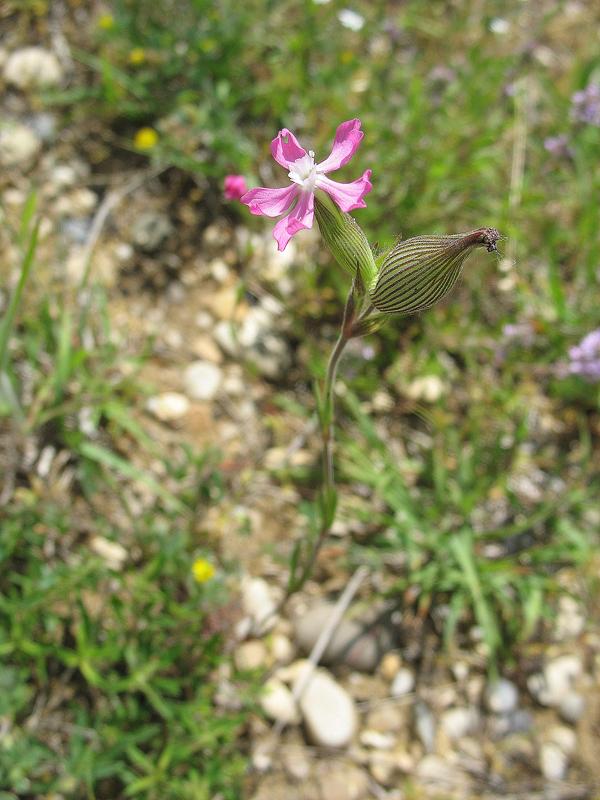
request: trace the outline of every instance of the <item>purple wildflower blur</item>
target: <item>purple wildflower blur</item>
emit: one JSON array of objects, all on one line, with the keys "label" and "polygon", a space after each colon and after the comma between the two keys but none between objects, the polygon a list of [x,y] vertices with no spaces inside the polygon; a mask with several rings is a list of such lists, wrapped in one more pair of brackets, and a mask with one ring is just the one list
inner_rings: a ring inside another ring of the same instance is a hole
[{"label": "purple wildflower blur", "polygon": [[570,348],[568,370],[570,374],[580,376],[591,382],[600,381],[600,328],[586,335],[578,345]]},{"label": "purple wildflower blur", "polygon": [[600,127],[600,83],[590,82],[585,89],[577,92],[572,97],[572,105],[571,114],[574,119],[580,122]]},{"label": "purple wildflower blur", "polygon": [[572,151],[569,145],[569,141],[567,136],[563,134],[549,137],[544,140],[544,147],[547,152],[556,157],[561,158],[568,158],[572,156]]}]

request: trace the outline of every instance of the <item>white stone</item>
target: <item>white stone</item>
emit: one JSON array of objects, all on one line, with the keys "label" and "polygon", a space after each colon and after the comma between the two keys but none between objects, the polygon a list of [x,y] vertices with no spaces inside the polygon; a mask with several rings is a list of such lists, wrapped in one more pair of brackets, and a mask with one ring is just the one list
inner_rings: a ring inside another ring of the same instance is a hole
[{"label": "white stone", "polygon": [[558,641],[565,641],[575,638],[581,634],[585,627],[585,616],[579,603],[574,598],[564,595],[559,599],[558,612],[555,624],[555,636]]},{"label": "white stone", "polygon": [[360,743],[366,747],[372,748],[378,750],[389,750],[393,748],[396,742],[396,737],[388,733],[383,733],[379,731],[371,729],[366,729],[361,732],[359,737]]},{"label": "white stone", "polygon": [[343,26],[354,32],[358,32],[363,28],[365,21],[364,17],[351,9],[343,8],[338,13],[338,19]]},{"label": "white stone", "polygon": [[529,677],[527,683],[529,690],[538,702],[547,706],[558,707],[566,696],[571,692],[576,681],[581,674],[583,669],[580,658],[575,655],[564,655],[556,658],[546,664],[542,673],[535,673]]},{"label": "white stone", "polygon": [[501,677],[500,679],[488,685],[486,693],[486,703],[489,710],[496,714],[507,714],[515,710],[518,704],[518,691],[515,685],[510,681]]},{"label": "white stone", "polygon": [[215,340],[227,355],[233,356],[237,356],[239,351],[239,347],[234,330],[231,322],[227,320],[221,320],[214,326],[213,333]]},{"label": "white stone", "polygon": [[265,666],[267,659],[267,648],[261,640],[250,640],[240,644],[235,651],[234,656],[234,661],[237,668],[242,671],[246,671],[259,669]]},{"label": "white stone", "polygon": [[297,659],[297,660],[288,665],[282,666],[275,670],[274,677],[289,685],[294,684],[299,680],[309,666],[309,662],[308,659]]},{"label": "white stone", "polygon": [[577,678],[582,674],[582,666],[580,658],[575,655],[564,655],[556,658],[546,664],[543,673],[548,693],[551,701],[549,705],[555,705],[559,703],[572,687]]},{"label": "white stone", "polygon": [[91,538],[90,545],[91,549],[104,560],[111,569],[120,570],[127,558],[127,550],[120,544],[109,540],[99,535],[96,535]]},{"label": "white stone", "polygon": [[[356,670],[371,672],[376,668],[382,651],[386,648],[381,636],[355,619],[342,619],[338,624],[321,658],[323,664],[344,663]],[[323,629],[333,614],[334,604],[327,601],[319,601],[294,620],[294,635],[299,647],[307,653],[311,652]]]},{"label": "white stone", "polygon": [[[357,726],[357,715],[351,696],[333,678],[326,670],[319,669],[313,674],[303,692],[299,702],[300,708],[309,738],[316,745],[325,747],[340,748],[348,745],[356,732]],[[303,674],[299,679],[303,681]]]},{"label": "white stone", "polygon": [[15,122],[5,122],[0,129],[0,166],[7,167],[20,167],[25,169],[31,165],[41,148],[41,142],[32,130],[26,126]]},{"label": "white stone", "polygon": [[570,691],[562,698],[559,704],[558,709],[561,716],[564,720],[572,724],[578,723],[585,714],[586,706],[586,700],[582,695],[574,691]]},{"label": "white stone", "polygon": [[241,397],[248,392],[250,387],[248,385],[243,379],[242,375],[236,370],[230,368],[225,375],[223,382],[223,391],[228,395],[232,397]]},{"label": "white stone", "polygon": [[60,196],[55,204],[54,210],[57,215],[64,216],[85,216],[90,214],[97,204],[98,198],[95,192],[85,187],[80,187],[72,191],[68,194]]},{"label": "white stone", "polygon": [[572,755],[575,752],[577,744],[577,738],[575,732],[570,728],[560,725],[552,727],[547,734],[547,740],[555,744],[568,756]]},{"label": "white stone", "polygon": [[272,637],[270,644],[271,653],[276,663],[283,665],[292,662],[296,653],[295,647],[288,637],[283,634],[275,633]]},{"label": "white stone", "polygon": [[242,605],[245,612],[251,619],[253,628],[257,634],[264,633],[275,625],[277,618],[275,613],[277,605],[271,588],[263,578],[252,578],[247,576],[242,581],[241,589],[242,599]]},{"label": "white stone", "polygon": [[288,687],[276,678],[271,678],[265,684],[263,693],[260,700],[261,708],[269,719],[285,724],[298,724],[300,721],[300,715],[295,701],[291,692]]},{"label": "white stone", "polygon": [[212,400],[217,394],[219,390],[223,379],[222,370],[215,364],[211,362],[198,360],[189,365],[186,369],[183,377],[185,389],[188,396],[194,400],[203,401]]},{"label": "white stone", "polygon": [[181,394],[174,392],[166,392],[159,395],[149,398],[146,405],[148,411],[161,421],[165,422],[169,422],[177,420],[184,416],[189,411],[189,402],[188,398]]},{"label": "white stone", "polygon": [[558,781],[563,780],[566,775],[568,763],[567,756],[558,745],[552,742],[545,742],[540,749],[540,768],[543,775],[547,780]]},{"label": "white stone", "polygon": [[24,91],[43,86],[51,86],[59,84],[62,80],[63,72],[61,65],[54,53],[38,46],[31,46],[14,51],[8,58],[4,66],[4,78],[7,84],[12,85]]},{"label": "white stone", "polygon": [[65,164],[57,164],[52,170],[49,176],[49,179],[54,186],[62,189],[68,187],[73,186],[77,180],[77,172],[72,166]]},{"label": "white stone", "polygon": [[442,728],[450,740],[456,740],[462,738],[475,732],[478,726],[479,718],[477,711],[473,708],[465,708],[459,707],[445,711],[442,715],[440,721]]},{"label": "white stone", "polygon": [[260,338],[270,330],[272,325],[272,316],[262,306],[257,306],[250,309],[247,313],[240,327],[238,334],[238,340],[243,347],[249,348],[255,346]]},{"label": "white stone", "polygon": [[405,390],[405,394],[412,399],[417,400],[423,400],[427,402],[435,402],[445,393],[446,389],[445,384],[438,375],[427,375],[413,380]]},{"label": "white stone", "polygon": [[415,684],[415,678],[411,670],[405,667],[401,667],[397,672],[391,684],[391,694],[395,697],[399,697],[407,694],[413,691]]}]

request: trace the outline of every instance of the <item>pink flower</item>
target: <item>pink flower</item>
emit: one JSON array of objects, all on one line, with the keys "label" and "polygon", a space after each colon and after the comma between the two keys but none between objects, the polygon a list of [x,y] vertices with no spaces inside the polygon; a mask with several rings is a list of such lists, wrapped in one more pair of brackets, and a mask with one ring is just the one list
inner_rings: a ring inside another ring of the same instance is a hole
[{"label": "pink flower", "polygon": [[239,200],[247,191],[247,187],[245,179],[242,175],[231,174],[226,176],[224,180],[224,195],[227,200]]},{"label": "pink flower", "polygon": [[338,183],[325,175],[340,168],[350,161],[357,149],[364,135],[360,129],[361,123],[358,118],[341,123],[337,129],[331,154],[323,161],[315,165],[314,153],[301,147],[293,133],[284,128],[271,143],[271,151],[274,159],[287,170],[292,184],[288,187],[276,189],[256,188],[250,190],[241,197],[241,202],[248,206],[252,214],[276,217],[288,212],[275,226],[273,234],[280,251],[284,250],[292,236],[301,230],[311,228],[313,223],[315,190],[320,189],[328,193],[343,212],[366,207],[363,197],[373,188],[370,182],[371,170],[366,170],[360,178],[350,183]]}]

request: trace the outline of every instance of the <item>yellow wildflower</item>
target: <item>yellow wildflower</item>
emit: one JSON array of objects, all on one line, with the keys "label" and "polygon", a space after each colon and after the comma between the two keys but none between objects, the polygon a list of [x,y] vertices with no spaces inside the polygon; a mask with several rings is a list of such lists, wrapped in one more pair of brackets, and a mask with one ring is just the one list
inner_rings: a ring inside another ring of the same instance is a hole
[{"label": "yellow wildflower", "polygon": [[158,142],[158,133],[153,128],[145,127],[138,130],[134,138],[134,144],[137,149],[142,150],[150,150],[155,147]]},{"label": "yellow wildflower", "polygon": [[103,30],[111,30],[114,26],[114,18],[111,14],[103,14],[99,17],[98,22],[98,27]]},{"label": "yellow wildflower", "polygon": [[192,570],[195,580],[199,583],[205,583],[214,577],[215,573],[215,567],[208,560],[201,558],[197,558],[192,565]]},{"label": "yellow wildflower", "polygon": [[143,48],[137,47],[132,49],[128,56],[129,63],[136,66],[142,64],[146,58],[146,54]]}]

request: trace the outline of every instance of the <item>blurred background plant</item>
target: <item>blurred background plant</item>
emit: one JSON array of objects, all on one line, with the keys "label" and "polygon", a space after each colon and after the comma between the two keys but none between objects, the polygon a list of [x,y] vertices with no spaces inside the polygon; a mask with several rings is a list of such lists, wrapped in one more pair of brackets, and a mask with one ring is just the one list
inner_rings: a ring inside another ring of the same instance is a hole
[{"label": "blurred background plant", "polygon": [[[4,732],[0,753],[0,786],[12,789],[11,797],[55,791],[65,796],[113,796],[126,786],[128,797],[210,797],[217,792],[234,799],[246,765],[236,742],[252,701],[251,682],[246,679],[240,691],[240,712],[214,714],[215,673],[223,662],[224,634],[236,616],[226,585],[226,569],[216,570],[212,542],[199,532],[206,509],[220,498],[224,489],[217,452],[159,447],[136,420],[135,406],[148,391],[134,372],[146,356],[122,357],[111,329],[103,292],[56,285],[50,293],[27,292],[27,279],[35,280],[39,224],[34,193],[26,203],[15,244],[23,259],[0,329],[0,431],[3,460],[0,538],[0,650],[4,659],[0,713]],[[155,460],[151,471],[131,455],[133,449]]]}]

